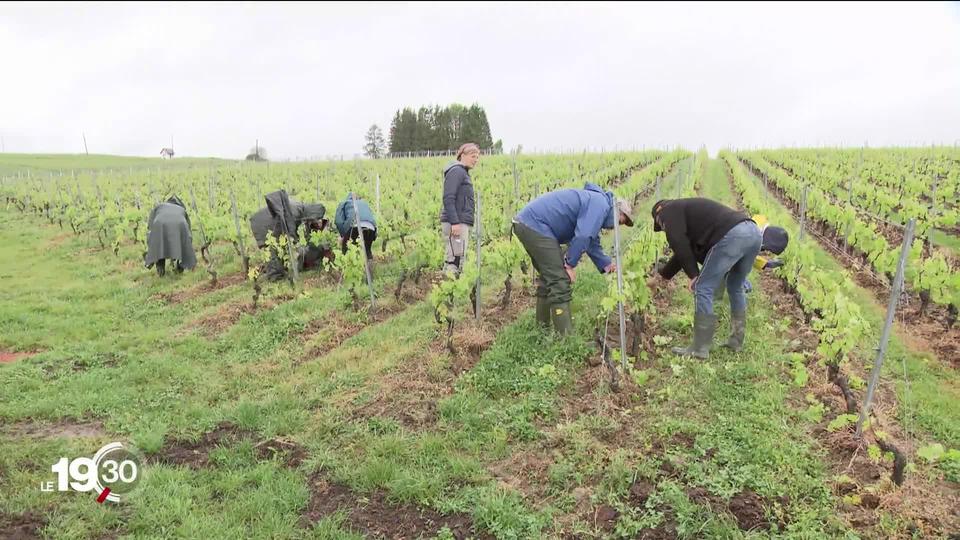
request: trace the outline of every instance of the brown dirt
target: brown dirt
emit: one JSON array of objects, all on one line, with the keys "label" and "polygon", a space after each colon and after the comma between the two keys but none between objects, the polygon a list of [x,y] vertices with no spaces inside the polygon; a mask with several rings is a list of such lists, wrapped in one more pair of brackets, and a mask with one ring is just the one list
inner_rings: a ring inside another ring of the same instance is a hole
[{"label": "brown dirt", "polygon": [[608,505],[601,505],[595,509],[592,523],[597,529],[608,532],[613,530],[619,517],[619,511]]},{"label": "brown dirt", "polygon": [[508,458],[488,465],[487,469],[496,480],[500,486],[507,490],[519,491],[530,501],[542,501],[546,498],[549,487],[549,470],[553,463],[553,458],[543,455],[542,448],[538,445],[530,448],[513,450]]},{"label": "brown dirt", "polygon": [[186,325],[184,330],[197,329],[204,337],[212,338],[224,332],[238,322],[244,314],[251,315],[260,311],[268,310],[287,297],[282,297],[276,300],[261,298],[255,310],[250,299],[223,305],[216,313],[201,318]]},{"label": "brown dirt", "polygon": [[409,504],[396,504],[388,501],[385,493],[379,490],[369,495],[356,494],[346,486],[329,481],[323,474],[313,474],[309,480],[311,498],[301,519],[301,525],[307,527],[327,516],[342,511],[347,517],[345,526],[368,537],[398,539],[429,538],[445,527],[449,528],[457,539],[473,538],[492,539],[491,535],[484,532],[476,532],[471,518],[464,514],[442,515],[431,509]]},{"label": "brown dirt", "polygon": [[246,280],[246,276],[241,273],[237,273],[219,277],[215,286],[208,280],[184,290],[167,293],[159,293],[153,296],[156,299],[162,300],[168,305],[176,305],[213,292],[242,283]]},{"label": "brown dirt", "polygon": [[452,393],[453,376],[449,375],[439,377],[430,371],[430,356],[421,355],[406,361],[395,370],[385,374],[373,399],[353,412],[351,419],[382,417],[395,419],[407,428],[420,429],[434,425],[439,418],[437,403],[441,398]]},{"label": "brown dirt", "polygon": [[[480,319],[469,315],[456,321],[454,325],[454,338],[453,342],[454,352],[451,364],[451,370],[454,375],[459,375],[472,369],[486,350],[493,342],[500,329],[513,322],[521,312],[532,305],[534,299],[527,291],[515,286],[509,304],[504,307],[499,300],[502,295],[502,291],[498,293],[496,302],[491,300],[483,305]],[[430,344],[429,349],[433,355],[450,355],[445,332],[441,330],[441,335]]]},{"label": "brown dirt", "polygon": [[256,447],[258,458],[266,460],[273,459],[274,456],[280,455],[283,459],[284,464],[288,467],[296,468],[308,457],[305,449],[295,442],[279,438],[275,438],[257,444]]},{"label": "brown dirt", "polygon": [[0,364],[7,363],[12,363],[37,354],[37,352],[17,352],[2,350],[0,350]]},{"label": "brown dirt", "polygon": [[253,438],[253,433],[229,423],[225,422],[220,424],[213,430],[204,434],[198,441],[180,440],[166,445],[156,454],[147,458],[147,463],[156,463],[174,466],[185,466],[196,469],[209,466],[208,460],[210,452],[220,446],[246,438]]},{"label": "brown dirt", "polygon": [[46,524],[46,519],[39,515],[32,512],[27,512],[21,515],[9,514],[0,514],[0,533],[5,540],[29,540],[41,538],[40,531]]},{"label": "brown dirt", "polygon": [[98,421],[76,421],[69,419],[61,419],[49,424],[38,423],[34,421],[27,421],[10,424],[0,428],[3,433],[14,437],[48,439],[63,438],[73,439],[80,438],[98,438],[106,435],[103,424]]},{"label": "brown dirt", "polygon": [[[211,431],[203,434],[198,441],[182,440],[175,440],[166,445],[157,453],[147,458],[147,462],[175,466],[184,466],[195,469],[210,467],[209,454],[218,447],[237,443],[243,440],[257,440],[256,433],[227,422],[222,422]],[[308,456],[306,450],[295,442],[282,438],[276,438],[257,442],[254,446],[257,457],[262,460],[271,460],[278,455],[286,467],[297,468]]]},{"label": "brown dirt", "polygon": [[761,529],[770,529],[771,525],[765,517],[764,504],[764,500],[754,492],[750,490],[746,490],[735,495],[729,503],[729,510],[734,516],[740,528],[745,531],[749,531]]}]

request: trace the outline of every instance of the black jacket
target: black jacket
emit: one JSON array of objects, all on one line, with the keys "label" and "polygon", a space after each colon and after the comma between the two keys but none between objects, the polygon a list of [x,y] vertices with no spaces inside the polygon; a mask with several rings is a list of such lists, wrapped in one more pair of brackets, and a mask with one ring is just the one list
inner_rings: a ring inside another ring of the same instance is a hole
[{"label": "black jacket", "polygon": [[736,225],[751,218],[747,214],[706,198],[688,198],[662,201],[663,207],[658,216],[663,228],[655,222],[654,231],[665,231],[668,242],[674,254],[660,272],[665,279],[670,279],[682,269],[691,280],[700,274],[698,263],[703,263],[710,249],[717,243]]},{"label": "black jacket", "polygon": [[465,167],[460,162],[453,162],[444,169],[444,185],[440,219],[442,223],[474,225],[475,207],[474,191],[472,181]]}]

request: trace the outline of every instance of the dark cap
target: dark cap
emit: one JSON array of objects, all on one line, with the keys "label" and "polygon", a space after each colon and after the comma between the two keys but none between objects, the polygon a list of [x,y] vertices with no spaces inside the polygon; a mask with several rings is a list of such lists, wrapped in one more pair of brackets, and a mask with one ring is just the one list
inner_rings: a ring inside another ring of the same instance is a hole
[{"label": "dark cap", "polygon": [[768,226],[763,233],[761,250],[771,252],[778,255],[782,254],[788,245],[789,237],[788,233],[784,228],[773,226]]},{"label": "dark cap", "polygon": [[663,199],[656,201],[651,210],[651,215],[654,221],[654,232],[659,232],[663,230],[659,225],[656,220],[656,210],[660,205],[664,204],[669,200]]}]

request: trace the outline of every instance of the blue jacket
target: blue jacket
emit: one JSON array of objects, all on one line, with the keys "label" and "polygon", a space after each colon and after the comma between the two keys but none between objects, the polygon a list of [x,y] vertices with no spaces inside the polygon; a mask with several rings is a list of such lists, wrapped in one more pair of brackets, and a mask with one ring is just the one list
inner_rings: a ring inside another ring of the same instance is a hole
[{"label": "blue jacket", "polygon": [[600,242],[601,228],[610,229],[614,228],[613,193],[603,191],[598,185],[587,182],[583,189],[565,189],[547,193],[530,202],[517,216],[517,220],[540,234],[555,239],[561,244],[569,245],[564,262],[571,267],[576,267],[583,253],[586,252],[602,274],[612,260],[603,252]]},{"label": "blue jacket", "polygon": [[[340,203],[337,208],[335,214],[335,225],[341,236],[347,236],[356,225],[351,195],[352,194],[348,194],[345,200]],[[368,221],[376,227],[376,222],[372,211],[368,203],[357,197],[357,208],[359,212],[359,218],[361,222]]]}]

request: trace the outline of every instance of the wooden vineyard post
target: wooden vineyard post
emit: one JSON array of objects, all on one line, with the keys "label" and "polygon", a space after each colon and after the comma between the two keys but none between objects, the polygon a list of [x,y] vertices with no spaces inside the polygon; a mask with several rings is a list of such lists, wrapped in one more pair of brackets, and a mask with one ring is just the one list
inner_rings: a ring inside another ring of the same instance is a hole
[{"label": "wooden vineyard post", "polygon": [[882,333],[877,356],[873,370],[871,374],[866,397],[856,426],[856,434],[858,438],[862,437],[862,426],[868,415],[877,384],[889,340],[891,330],[903,284],[906,264],[913,238],[916,219],[910,218],[904,237],[900,256],[888,306],[885,323]]},{"label": "wooden vineyard post", "polygon": [[376,178],[376,187],[375,185],[376,192],[376,208],[377,216],[381,216],[381,190],[380,175],[381,174],[377,173]]},{"label": "wooden vineyard post", "polygon": [[293,245],[295,238],[296,230],[292,231],[289,230],[285,213],[281,218],[287,238],[286,242],[291,273],[292,277],[291,282],[291,287],[295,289],[299,281],[299,256],[295,257],[294,255]]},{"label": "wooden vineyard post", "polygon": [[359,213],[355,193],[351,193],[352,204],[354,211],[355,225],[357,229],[358,235],[363,251],[362,255],[364,262],[365,274],[369,290],[371,302],[371,312],[375,307],[374,289],[372,281],[372,275],[370,269],[370,260],[366,257],[367,250],[366,245],[366,241],[362,233],[362,230],[359,218]]}]

